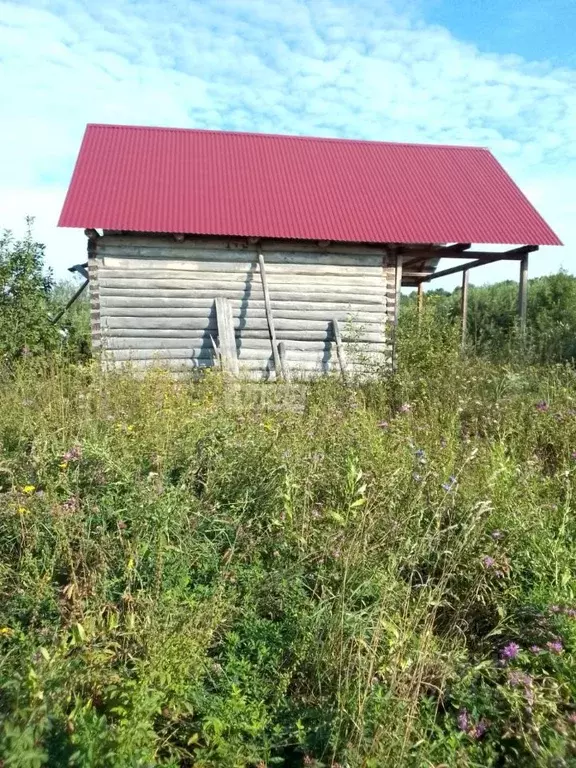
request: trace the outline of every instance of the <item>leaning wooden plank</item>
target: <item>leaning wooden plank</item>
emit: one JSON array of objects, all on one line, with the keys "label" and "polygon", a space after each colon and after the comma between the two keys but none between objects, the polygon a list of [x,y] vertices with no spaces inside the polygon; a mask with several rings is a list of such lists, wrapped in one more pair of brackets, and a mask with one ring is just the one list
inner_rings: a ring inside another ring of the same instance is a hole
[{"label": "leaning wooden plank", "polygon": [[230,303],[226,298],[217,297],[215,300],[216,314],[217,319],[220,357],[223,370],[235,376],[238,376],[238,363],[232,311]]},{"label": "leaning wooden plank", "polygon": [[263,254],[259,254],[258,259],[263,293],[268,326],[274,362],[274,366],[277,378],[280,378],[282,375],[280,358],[277,346],[277,342],[275,333],[274,322],[270,300],[270,295],[268,290],[265,266]]},{"label": "leaning wooden plank", "polygon": [[348,377],[348,373],[347,369],[342,337],[338,319],[334,318],[332,321],[334,335],[336,343],[338,359],[341,372],[344,381],[347,381]]}]

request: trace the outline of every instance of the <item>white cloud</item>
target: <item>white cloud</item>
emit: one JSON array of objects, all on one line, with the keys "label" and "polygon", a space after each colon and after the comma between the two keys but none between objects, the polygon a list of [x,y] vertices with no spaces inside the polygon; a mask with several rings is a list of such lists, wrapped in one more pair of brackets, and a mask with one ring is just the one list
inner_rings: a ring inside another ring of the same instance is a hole
[{"label": "white cloud", "polygon": [[[576,71],[510,55],[485,54],[418,16],[418,2],[400,4],[395,0],[286,0],[280,4],[262,0],[176,0],[172,3],[105,0],[89,6],[79,0],[0,0],[0,90],[3,94],[4,117],[0,126],[0,225],[22,229],[25,214],[37,216],[38,237],[46,242],[48,259],[60,272],[77,260],[82,234],[56,230],[55,225],[86,122],[110,122],[219,128],[411,141],[478,144],[490,147],[558,231],[569,248],[547,249],[532,259],[532,274],[570,267],[570,246],[576,246],[576,227],[570,182],[576,171]],[[499,279],[506,266],[482,269],[482,279]]]}]

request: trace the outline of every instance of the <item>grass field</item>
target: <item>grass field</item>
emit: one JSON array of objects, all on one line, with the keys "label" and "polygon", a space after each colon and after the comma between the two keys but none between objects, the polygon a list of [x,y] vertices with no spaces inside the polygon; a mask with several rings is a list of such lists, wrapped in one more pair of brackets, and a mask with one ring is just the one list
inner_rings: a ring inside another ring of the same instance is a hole
[{"label": "grass field", "polygon": [[95,368],[25,360],[0,380],[0,756],[5,767],[254,766],[576,766],[576,517],[576,376],[572,367],[504,367],[460,357],[453,344],[444,348],[426,327],[420,337],[403,343],[399,375],[346,387],[330,378],[307,386],[230,384],[215,374],[195,383],[154,372],[142,380],[126,374],[104,376]]}]

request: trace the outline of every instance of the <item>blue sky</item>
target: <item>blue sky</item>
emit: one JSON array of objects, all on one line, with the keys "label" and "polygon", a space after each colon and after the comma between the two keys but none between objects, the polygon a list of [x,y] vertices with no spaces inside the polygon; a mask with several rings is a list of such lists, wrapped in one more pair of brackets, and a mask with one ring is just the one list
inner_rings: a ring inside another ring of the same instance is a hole
[{"label": "blue sky", "polygon": [[[531,260],[531,275],[576,268],[576,58],[573,41],[576,30],[576,0],[281,0],[98,0],[0,0],[0,91],[4,99],[0,130],[0,225],[21,233],[25,214],[35,215],[37,237],[47,244],[47,259],[59,275],[86,256],[84,234],[55,227],[86,122],[112,122],[474,145],[489,146],[566,243],[566,248],[544,249]],[[500,264],[477,271],[477,282],[516,277],[513,266]]]}]

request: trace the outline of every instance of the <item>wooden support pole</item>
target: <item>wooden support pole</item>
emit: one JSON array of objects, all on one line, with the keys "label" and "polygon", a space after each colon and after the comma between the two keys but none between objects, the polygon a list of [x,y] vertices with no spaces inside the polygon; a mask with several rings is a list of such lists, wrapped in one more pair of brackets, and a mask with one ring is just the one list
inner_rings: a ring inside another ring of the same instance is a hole
[{"label": "wooden support pole", "polygon": [[272,310],[266,275],[265,262],[261,252],[258,257],[265,307],[267,321],[272,351],[276,376],[278,380],[282,378],[282,367],[276,337]]},{"label": "wooden support pole", "polygon": [[468,298],[469,276],[468,270],[465,270],[462,274],[461,306],[461,345],[463,350],[466,346],[467,328],[468,304]]},{"label": "wooden support pole", "polygon": [[78,289],[62,309],[50,320],[51,324],[57,323],[65,313],[75,302],[83,292],[89,284],[89,280],[87,278],[85,281]]},{"label": "wooden support pole", "polygon": [[348,378],[348,374],[343,343],[339,323],[335,317],[332,321],[334,336],[336,343],[338,360],[343,380],[346,382]]},{"label": "wooden support pole", "polygon": [[417,288],[417,301],[418,315],[420,320],[422,314],[423,308],[424,294],[423,287],[423,283],[419,281]]},{"label": "wooden support pole", "polygon": [[230,300],[222,297],[215,298],[216,315],[219,341],[218,348],[223,371],[230,373],[235,376],[238,376],[239,372],[232,308]]},{"label": "wooden support pole", "polygon": [[527,254],[522,257],[520,264],[519,286],[518,301],[518,308],[520,332],[521,336],[524,336],[526,331],[527,309],[527,298],[528,276],[528,256]]},{"label": "wooden support pole", "polygon": [[403,266],[403,257],[397,251],[394,255],[395,260],[394,264],[395,294],[394,315],[393,324],[392,349],[392,370],[395,371],[397,367],[397,347],[398,327],[400,307]]}]

